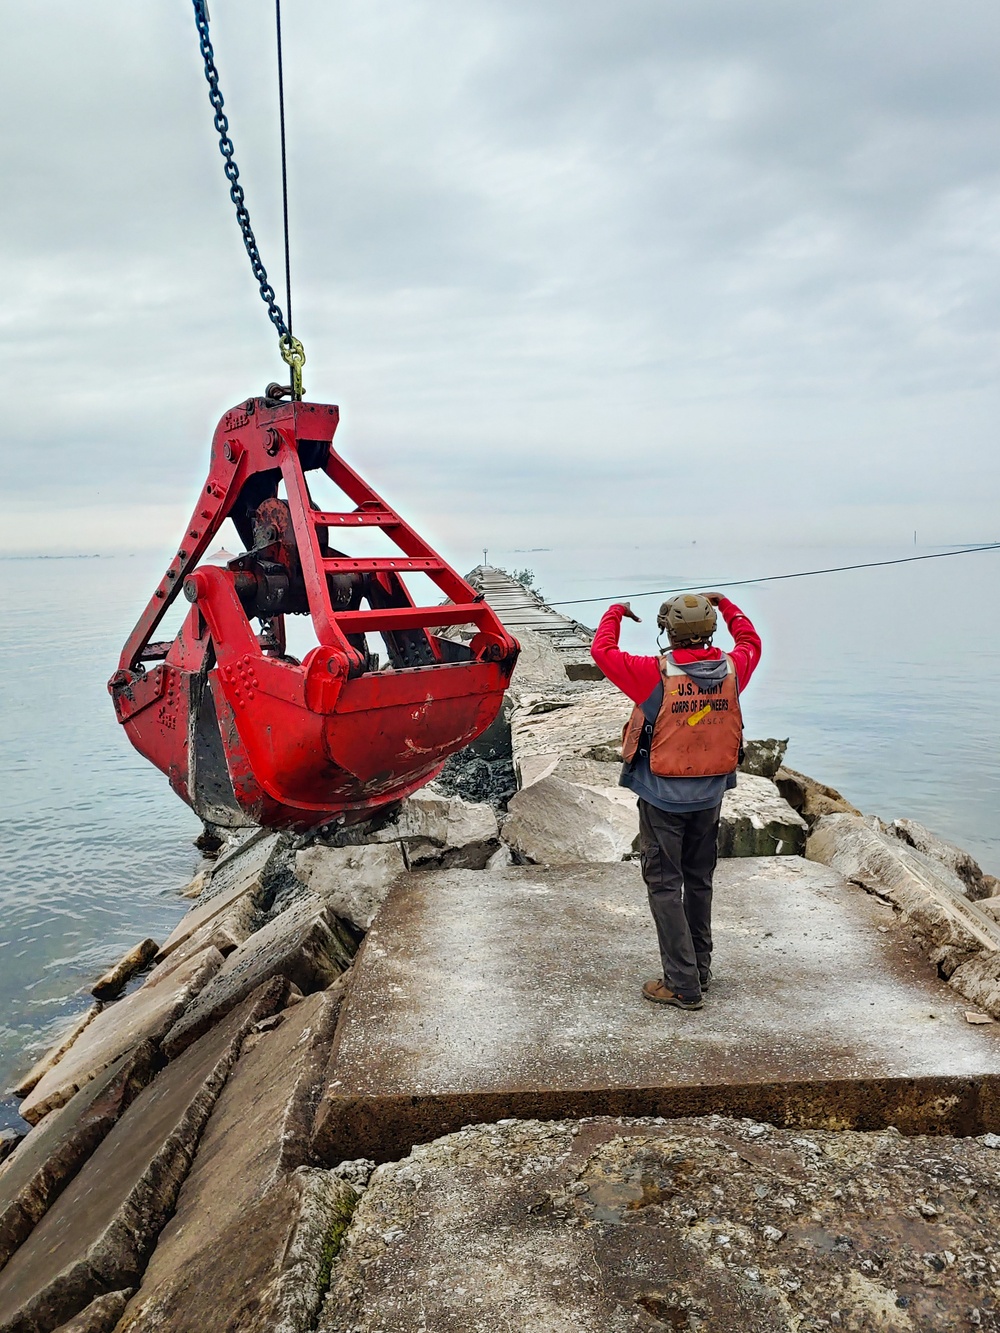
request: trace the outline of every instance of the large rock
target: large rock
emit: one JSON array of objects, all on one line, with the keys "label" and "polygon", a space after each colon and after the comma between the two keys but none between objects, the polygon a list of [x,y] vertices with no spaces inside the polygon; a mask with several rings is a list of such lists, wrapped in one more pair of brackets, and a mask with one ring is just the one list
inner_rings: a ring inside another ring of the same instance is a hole
[{"label": "large rock", "polygon": [[804,849],[807,827],[805,820],[782,798],[775,784],[766,778],[742,773],[737,773],[737,787],[725,793],[722,804],[719,839],[719,855],[723,857],[743,857],[777,855],[801,855]]},{"label": "large rock", "polygon": [[4,1265],[58,1195],[108,1133],[143,1088],[151,1081],[157,1069],[155,1046],[147,1040],[85,1084],[64,1106],[45,1117],[22,1141],[15,1156],[0,1174],[0,1268]]},{"label": "large rock", "polygon": [[147,967],[158,953],[158,946],[155,940],[147,938],[131,948],[109,969],[97,980],[90,991],[99,1002],[117,998],[125,988],[128,982]]},{"label": "large rock", "polygon": [[538,864],[561,865],[619,861],[637,850],[639,831],[636,797],[625,789],[586,786],[566,781],[554,775],[538,779],[511,799],[508,818],[502,830],[502,838],[518,855]]},{"label": "large rock", "polygon": [[745,773],[770,779],[774,779],[780,767],[788,745],[788,739],[767,738],[769,739],[745,739],[743,745],[743,758],[739,766],[740,770]]},{"label": "large rock", "polygon": [[522,788],[526,788],[542,777],[555,776],[566,781],[597,788],[618,788],[622,769],[621,762],[603,762],[595,759],[576,756],[559,756],[555,758],[541,755],[527,757],[522,764]]},{"label": "large rock", "polygon": [[780,793],[807,822],[811,826],[825,814],[844,813],[858,816],[862,813],[836,790],[792,769],[783,766],[778,769],[774,779]]},{"label": "large rock", "polygon": [[168,1031],[191,1001],[223,965],[223,958],[217,949],[209,948],[172,966],[167,965],[151,974],[137,991],[107,1007],[86,1026],[63,1056],[41,1079],[20,1107],[20,1115],[34,1125],[47,1113],[65,1104],[82,1086],[125,1053],[145,1040],[158,1040]]},{"label": "large rock", "polygon": [[963,881],[943,864],[881,831],[875,820],[835,813],[819,820],[808,839],[806,857],[834,867],[846,878],[888,900],[901,910],[929,945],[948,947],[959,960],[983,949],[994,952],[1000,949],[1000,927],[986,912],[967,898]]},{"label": "large rock", "polygon": [[1000,1224],[1000,1154],[976,1138],[905,1138],[892,1129],[876,1133],[781,1130],[760,1123],[712,1117],[672,1121],[610,1120],[504,1122],[467,1129],[420,1147],[375,1172],[346,1233],[319,1326],[321,1333],[661,1333],[788,1333],[837,1329],[910,1333],[995,1327],[995,1239]]},{"label": "large rock", "polygon": [[923,825],[914,820],[903,818],[892,821],[886,830],[909,846],[939,862],[951,871],[961,880],[970,899],[978,900],[990,897],[993,891],[993,887],[979,865],[969,853],[949,842],[939,838]]},{"label": "large rock", "polygon": [[348,921],[361,930],[367,930],[396,877],[408,868],[399,844],[389,843],[343,847],[328,847],[316,844],[298,852],[295,863],[297,877],[339,917]]},{"label": "large rock", "polygon": [[95,1297],[137,1285],[162,1227],[173,1211],[179,1190],[194,1157],[199,1138],[247,1033],[285,1001],[288,983],[276,980],[268,984],[164,1071],[136,1099],[0,1272],[0,1327],[7,1333],[47,1333],[84,1310]]},{"label": "large rock", "polygon": [[248,1040],[205,1131],[196,1160],[180,1192],[174,1214],[163,1231],[138,1290],[118,1327],[119,1333],[219,1333],[224,1329],[263,1333],[282,1328],[298,1333],[314,1326],[322,1290],[321,1269],[330,1262],[330,1233],[344,1228],[357,1197],[349,1185],[325,1172],[308,1169],[309,1133],[343,990],[341,985],[307,998],[286,1012],[279,1027]]},{"label": "large rock", "polygon": [[354,946],[336,920],[316,897],[310,896],[283,911],[227,958],[222,966],[165,1036],[162,1049],[172,1059],[251,992],[271,977],[282,976],[306,993],[325,988],[350,966]]},{"label": "large rock", "polygon": [[456,796],[448,796],[425,788],[404,801],[397,817],[370,835],[368,841],[375,843],[400,842],[430,843],[440,848],[463,848],[471,844],[494,842],[497,836],[497,821],[495,812],[489,804],[467,802]]},{"label": "large rock", "polygon": [[547,756],[547,761],[562,755],[588,757],[610,762],[620,758],[621,734],[631,710],[630,701],[610,683],[546,688],[539,692],[523,691],[511,717],[512,747],[515,767],[523,784],[523,771],[526,760],[534,756]]}]

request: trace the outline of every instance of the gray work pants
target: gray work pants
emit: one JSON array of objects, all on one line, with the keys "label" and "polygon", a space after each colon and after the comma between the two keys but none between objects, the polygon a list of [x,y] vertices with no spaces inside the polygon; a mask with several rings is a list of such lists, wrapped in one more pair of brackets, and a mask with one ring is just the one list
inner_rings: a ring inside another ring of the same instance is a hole
[{"label": "gray work pants", "polygon": [[677,993],[693,998],[701,993],[701,978],[708,974],[712,952],[711,915],[713,875],[717,858],[717,845],[721,804],[711,809],[691,812],[666,812],[639,798],[641,867],[658,939],[664,984]]}]

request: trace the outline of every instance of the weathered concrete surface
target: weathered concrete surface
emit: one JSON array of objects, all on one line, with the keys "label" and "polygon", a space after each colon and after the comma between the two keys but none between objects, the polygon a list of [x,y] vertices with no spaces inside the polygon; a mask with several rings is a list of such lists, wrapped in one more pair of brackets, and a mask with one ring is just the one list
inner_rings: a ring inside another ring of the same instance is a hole
[{"label": "weathered concrete surface", "polygon": [[356,1196],[339,1183],[318,1194],[308,1174],[291,1179],[290,1173],[309,1162],[309,1131],[330,1048],[343,986],[311,996],[286,1012],[278,1028],[248,1039],[203,1136],[195,1162],[178,1196],[176,1212],[162,1232],[139,1289],[119,1326],[120,1333],[221,1333],[225,1330],[270,1330],[280,1324],[290,1278],[285,1260],[293,1236],[306,1217],[317,1241],[312,1251],[317,1272],[308,1283],[298,1270],[303,1303],[312,1293],[312,1316],[319,1305],[318,1273],[326,1234]]},{"label": "weathered concrete surface", "polygon": [[130,980],[148,966],[158,952],[157,941],[147,938],[129,950],[108,970],[95,983],[90,991],[100,1002],[117,998]]},{"label": "weathered concrete surface", "polygon": [[222,966],[165,1036],[162,1049],[172,1059],[246,996],[271,977],[283,976],[305,994],[328,986],[350,965],[352,944],[317,898],[311,895],[277,916],[228,957]]},{"label": "weathered concrete surface", "polygon": [[80,1034],[101,1011],[101,1006],[96,1004],[91,1006],[82,1014],[70,1020],[55,1042],[50,1046],[31,1068],[14,1086],[11,1091],[15,1096],[24,1097],[34,1089],[44,1076],[61,1058],[72,1045]]},{"label": "weathered concrete surface", "polygon": [[45,1117],[23,1140],[16,1154],[0,1173],[0,1268],[7,1261],[68,1182],[96,1148],[139,1093],[152,1079],[157,1069],[156,1050],[151,1042],[144,1042],[84,1085],[64,1106]]},{"label": "weathered concrete surface", "polygon": [[502,840],[523,857],[540,864],[561,865],[618,861],[638,848],[639,824],[635,795],[621,788],[584,786],[552,775],[539,778],[509,801],[509,817],[502,830]]},{"label": "weathered concrete surface", "polygon": [[339,847],[329,847],[317,844],[297,852],[295,860],[296,876],[337,916],[348,921],[361,930],[367,930],[397,876],[407,869],[401,847],[395,843]]},{"label": "weathered concrete surface", "polygon": [[808,826],[803,818],[783,799],[774,783],[767,778],[740,772],[737,776],[737,786],[724,794],[720,823],[719,842],[719,857],[751,857],[773,855],[801,855],[804,850]]},{"label": "weathered concrete surface", "polygon": [[1000,1154],[974,1139],[904,1138],[895,1133],[798,1133],[716,1117],[660,1123],[590,1119],[580,1124],[507,1123],[459,1132],[378,1169],[355,1212],[333,1271],[334,1281],[320,1324],[321,1333],[677,1333],[818,1333],[823,1330],[935,1333],[1000,1327],[997,1299],[1000,1215]]},{"label": "weathered concrete surface", "polygon": [[96,1296],[137,1285],[159,1231],[172,1212],[181,1185],[194,1156],[200,1135],[249,1029],[285,1002],[287,983],[275,979],[166,1069],[140,1094],[0,1272],[0,1328],[5,1333],[47,1333],[78,1313]]},{"label": "weathered concrete surface", "polygon": [[905,931],[894,930],[891,910],[827,869],[791,856],[720,862],[715,891],[715,979],[704,1010],[693,1015],[643,1001],[640,984],[660,969],[639,868],[634,862],[569,868],[515,867],[484,874],[450,871],[405,877],[390,895],[358,955],[352,988],[342,1014],[317,1127],[316,1148],[327,1163],[364,1156],[385,1160],[452,1127],[511,1116],[550,1118],[591,1114],[695,1114],[722,1110],[790,1124],[971,1132],[999,1128],[1000,1026],[970,1027],[960,999],[934,975]]},{"label": "weathered concrete surface", "polygon": [[807,857],[835,868],[846,877],[893,903],[929,950],[931,960],[966,997],[985,1005],[994,1016],[1000,1015],[1000,928],[991,915],[966,896],[965,883],[944,864],[882,831],[878,820],[838,814],[823,817],[816,823],[807,843]]},{"label": "weathered concrete surface", "polygon": [[221,967],[224,959],[217,949],[210,948],[183,960],[174,967],[166,965],[155,972],[132,994],[102,1010],[83,1030],[60,1060],[45,1074],[20,1107],[20,1115],[30,1123],[35,1124],[47,1113],[66,1103],[85,1083],[143,1040],[158,1040],[169,1029],[192,999]]}]

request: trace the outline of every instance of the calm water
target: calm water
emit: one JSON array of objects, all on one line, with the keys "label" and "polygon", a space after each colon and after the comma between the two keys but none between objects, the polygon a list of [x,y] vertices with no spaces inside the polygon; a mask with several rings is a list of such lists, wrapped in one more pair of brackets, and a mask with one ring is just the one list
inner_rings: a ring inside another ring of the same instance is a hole
[{"label": "calm water", "polygon": [[[6,1087],[59,1020],[85,1007],[87,986],[104,966],[145,935],[163,939],[186,906],[176,892],[199,865],[192,841],[201,827],[159,774],[133,751],[115,722],[105,686],[125,636],[162,568],[160,555],[94,559],[3,561],[0,592],[4,645],[0,666],[0,770],[4,783],[0,841],[0,1088]],[[842,789],[859,806],[887,817],[908,814],[971,850],[989,871],[1000,872],[1000,708],[1000,552],[733,591],[765,638],[765,658],[744,700],[749,734],[791,736],[788,763]],[[599,548],[575,552],[490,552],[498,564],[532,565],[548,598],[625,593],[913,553],[905,551],[795,549]],[[628,627],[627,648],[651,652],[657,597],[635,601],[646,623]],[[580,605],[574,613],[593,626],[603,607]],[[463,569],[475,561],[470,553],[448,553]]]}]

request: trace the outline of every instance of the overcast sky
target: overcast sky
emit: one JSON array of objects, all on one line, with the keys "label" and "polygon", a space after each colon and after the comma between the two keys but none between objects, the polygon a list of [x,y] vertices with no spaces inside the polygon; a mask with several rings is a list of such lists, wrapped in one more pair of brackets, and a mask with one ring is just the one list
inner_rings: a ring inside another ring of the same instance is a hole
[{"label": "overcast sky", "polygon": [[[986,0],[846,0],[816,4],[779,0],[284,0],[295,324],[307,347],[307,396],[342,406],[341,451],[455,559],[480,548],[574,544],[656,527],[681,539],[767,535],[802,540],[968,541],[1000,537],[997,431],[1000,289],[1000,8]],[[275,342],[246,261],[222,174],[189,0],[100,5],[72,0],[6,3],[1,61],[3,469],[8,497],[0,549],[103,550],[174,545],[206,470],[210,435],[221,412],[278,376]],[[273,8],[266,0],[211,0],[213,40],[248,202],[275,287],[281,279]]]}]

